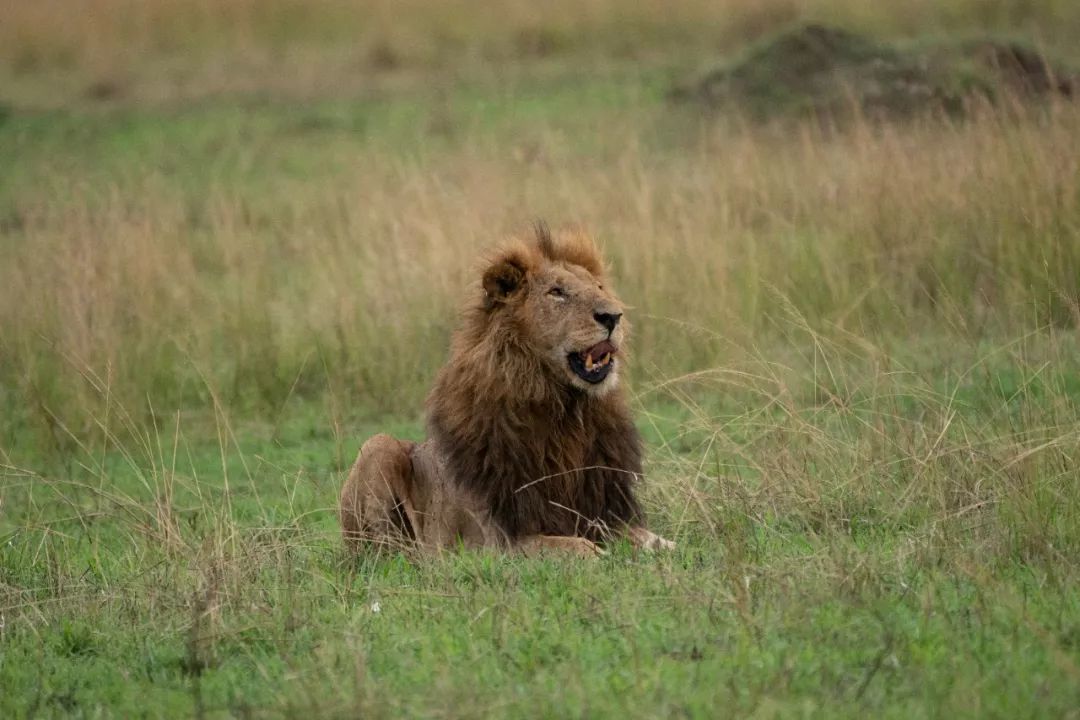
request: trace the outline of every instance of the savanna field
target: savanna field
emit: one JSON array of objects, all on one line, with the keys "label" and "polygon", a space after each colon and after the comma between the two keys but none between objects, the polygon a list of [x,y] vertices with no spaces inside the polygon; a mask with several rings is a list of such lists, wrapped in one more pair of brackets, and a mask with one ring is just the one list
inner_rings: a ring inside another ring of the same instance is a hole
[{"label": "savanna field", "polygon": [[[861,104],[850,88],[878,83],[847,72],[826,113],[770,81],[792,72],[770,40],[812,22],[858,35],[900,65],[906,96],[927,95],[912,68],[938,67],[934,48],[992,39],[1021,42],[1063,74],[1080,66],[1080,6],[1063,0],[864,3],[855,0],[491,3],[206,0],[0,2],[0,717],[1080,717],[1080,105],[1072,92],[987,91],[970,55],[941,84],[961,100],[897,116]],[[378,431],[423,438],[423,404],[483,250],[538,219],[590,229],[603,247],[633,328],[629,397],[648,450],[643,498],[652,528],[679,543],[675,553],[646,556],[621,543],[595,561],[465,551],[432,558],[390,548],[350,557],[338,536],[337,493],[363,439]],[[731,74],[757,95],[719,107],[684,89],[713,70],[764,59],[777,64]]]}]

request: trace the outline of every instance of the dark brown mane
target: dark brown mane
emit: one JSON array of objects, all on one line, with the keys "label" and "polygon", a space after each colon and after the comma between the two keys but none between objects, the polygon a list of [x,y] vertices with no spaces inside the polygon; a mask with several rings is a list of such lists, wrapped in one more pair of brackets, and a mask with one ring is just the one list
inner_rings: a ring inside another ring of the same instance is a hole
[{"label": "dark brown mane", "polygon": [[[573,387],[553,375],[521,338],[521,317],[495,311],[482,286],[467,307],[462,325],[454,336],[449,363],[441,370],[428,401],[428,432],[455,483],[488,501],[496,521],[511,538],[535,534],[586,536],[593,539],[640,519],[641,512],[631,490],[642,469],[641,442],[619,389],[597,398]],[[511,274],[525,274],[549,261],[581,266],[602,280],[603,263],[592,241],[582,234],[562,233],[555,237],[540,223],[530,241],[516,240],[502,247],[489,264]],[[497,289],[504,278],[498,273],[484,280]]]}]

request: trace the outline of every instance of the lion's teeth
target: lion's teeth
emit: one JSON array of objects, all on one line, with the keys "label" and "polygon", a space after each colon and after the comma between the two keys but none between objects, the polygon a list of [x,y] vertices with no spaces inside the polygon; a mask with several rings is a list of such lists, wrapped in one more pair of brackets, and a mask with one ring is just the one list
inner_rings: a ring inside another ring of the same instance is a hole
[{"label": "lion's teeth", "polygon": [[594,364],[591,354],[586,354],[585,365],[587,371],[592,371]]}]

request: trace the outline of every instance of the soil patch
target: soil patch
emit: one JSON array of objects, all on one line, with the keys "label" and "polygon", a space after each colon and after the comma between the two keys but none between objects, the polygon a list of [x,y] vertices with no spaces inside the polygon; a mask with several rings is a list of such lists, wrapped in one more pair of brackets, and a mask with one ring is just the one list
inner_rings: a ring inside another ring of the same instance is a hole
[{"label": "soil patch", "polygon": [[674,99],[702,104],[710,109],[733,110],[759,118],[796,115],[845,116],[856,110],[874,117],[906,117],[927,112],[942,111],[961,116],[975,97],[995,102],[1006,96],[1032,100],[1049,96],[1073,97],[1080,89],[1080,73],[1048,58],[1022,42],[983,38],[944,43],[889,44],[840,29],[819,25],[806,25],[791,29],[751,48],[742,56],[671,92]]}]

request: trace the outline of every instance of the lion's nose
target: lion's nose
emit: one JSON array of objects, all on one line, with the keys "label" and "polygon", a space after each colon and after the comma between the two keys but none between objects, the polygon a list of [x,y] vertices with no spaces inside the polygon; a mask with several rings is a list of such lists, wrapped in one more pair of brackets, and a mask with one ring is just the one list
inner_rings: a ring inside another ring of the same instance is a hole
[{"label": "lion's nose", "polygon": [[613,332],[619,321],[622,316],[622,313],[594,313],[594,317],[597,322],[608,330],[609,333]]}]

